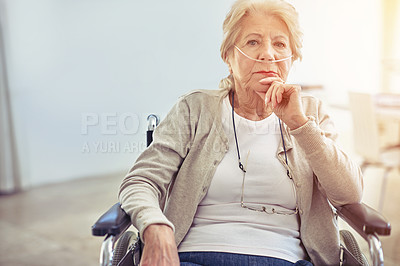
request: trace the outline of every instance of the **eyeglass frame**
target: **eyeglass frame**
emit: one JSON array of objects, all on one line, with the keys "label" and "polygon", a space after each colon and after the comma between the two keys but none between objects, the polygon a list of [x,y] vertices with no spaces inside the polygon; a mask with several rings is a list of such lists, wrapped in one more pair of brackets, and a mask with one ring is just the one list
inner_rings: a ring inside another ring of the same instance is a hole
[{"label": "eyeglass frame", "polygon": [[[297,202],[297,198],[296,201],[296,206],[295,210],[291,210],[287,212],[279,211],[272,207],[270,212],[265,206],[260,206],[260,209],[259,209],[246,205],[244,201],[244,191],[245,181],[247,161],[246,159],[245,167],[241,168],[243,175],[241,190],[241,199],[240,204],[242,208],[248,209],[252,211],[263,212],[269,214],[291,215],[295,215],[298,214],[299,210]],[[292,182],[293,187],[294,186],[293,182]],[[291,180],[294,181],[291,178],[290,178]]]}]

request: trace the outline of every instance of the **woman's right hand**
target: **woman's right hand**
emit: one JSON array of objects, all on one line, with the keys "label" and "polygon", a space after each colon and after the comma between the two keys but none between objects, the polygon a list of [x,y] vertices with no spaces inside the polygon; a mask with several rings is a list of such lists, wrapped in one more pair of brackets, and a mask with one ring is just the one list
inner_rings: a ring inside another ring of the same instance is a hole
[{"label": "woman's right hand", "polygon": [[166,266],[178,266],[180,265],[177,248],[173,231],[171,227],[167,225],[161,224],[152,224],[145,229],[143,236],[145,243],[144,248],[141,259],[140,266],[151,266],[155,265]]}]

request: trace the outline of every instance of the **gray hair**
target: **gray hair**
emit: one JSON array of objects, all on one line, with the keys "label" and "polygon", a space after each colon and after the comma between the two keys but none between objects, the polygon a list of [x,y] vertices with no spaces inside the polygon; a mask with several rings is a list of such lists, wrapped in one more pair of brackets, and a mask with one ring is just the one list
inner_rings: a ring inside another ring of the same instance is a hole
[{"label": "gray hair", "polygon": [[[232,6],[223,23],[223,40],[220,48],[221,56],[224,62],[228,64],[228,59],[231,53],[235,43],[240,33],[240,26],[242,19],[252,13],[256,12],[265,11],[268,15],[275,16],[283,21],[289,29],[289,37],[291,49],[293,53],[293,60],[302,59],[301,49],[302,47],[302,32],[299,25],[297,12],[293,6],[284,0],[237,0]],[[221,80],[219,87],[224,90],[230,90],[234,88],[234,82],[232,74]]]}]

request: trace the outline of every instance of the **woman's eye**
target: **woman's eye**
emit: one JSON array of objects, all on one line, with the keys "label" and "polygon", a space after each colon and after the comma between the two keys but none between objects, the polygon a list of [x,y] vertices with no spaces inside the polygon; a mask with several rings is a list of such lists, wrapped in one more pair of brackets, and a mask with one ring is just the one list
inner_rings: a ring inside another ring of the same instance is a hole
[{"label": "woman's eye", "polygon": [[247,43],[248,45],[253,46],[257,45],[258,43],[258,41],[254,40],[249,40]]},{"label": "woman's eye", "polygon": [[276,42],[275,45],[280,48],[285,48],[286,46],[286,44],[282,42]]}]

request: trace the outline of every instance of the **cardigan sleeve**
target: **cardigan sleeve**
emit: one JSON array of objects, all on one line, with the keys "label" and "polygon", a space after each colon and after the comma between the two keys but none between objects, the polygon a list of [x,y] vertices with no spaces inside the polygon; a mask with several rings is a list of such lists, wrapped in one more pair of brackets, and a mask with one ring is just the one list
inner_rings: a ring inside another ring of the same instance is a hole
[{"label": "cardigan sleeve", "polygon": [[163,210],[169,187],[173,181],[190,147],[191,136],[193,135],[189,108],[184,98],[182,96],[165,118],[155,130],[152,144],[140,155],[120,186],[119,197],[122,207],[131,218],[132,223],[139,231],[142,236],[144,231],[150,224],[164,224],[168,225],[175,231],[174,225],[169,221],[163,213]]},{"label": "cardigan sleeve", "polygon": [[315,99],[315,107],[310,109],[315,109],[308,115],[309,121],[301,127],[289,132],[293,135],[301,148],[305,151],[306,157],[317,179],[319,188],[326,196],[335,207],[351,203],[360,202],[362,197],[363,185],[363,179],[361,171],[358,165],[350,159],[348,155],[339,148],[335,141],[337,136],[333,123],[320,101]]}]

